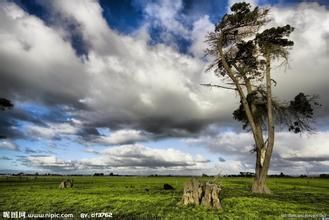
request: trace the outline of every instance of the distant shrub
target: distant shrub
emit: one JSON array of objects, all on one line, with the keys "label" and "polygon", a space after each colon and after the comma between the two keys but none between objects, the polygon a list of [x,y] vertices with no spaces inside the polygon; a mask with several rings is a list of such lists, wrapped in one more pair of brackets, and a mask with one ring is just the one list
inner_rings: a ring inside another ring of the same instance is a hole
[{"label": "distant shrub", "polygon": [[329,174],[320,174],[320,178],[329,178]]}]

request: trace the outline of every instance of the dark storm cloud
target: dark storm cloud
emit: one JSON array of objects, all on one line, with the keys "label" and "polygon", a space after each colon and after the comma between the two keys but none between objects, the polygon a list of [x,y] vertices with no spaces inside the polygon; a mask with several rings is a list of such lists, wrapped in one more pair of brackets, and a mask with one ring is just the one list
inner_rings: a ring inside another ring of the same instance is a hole
[{"label": "dark storm cloud", "polygon": [[284,158],[285,160],[292,161],[306,161],[304,162],[313,161],[329,161],[329,156],[325,156],[321,157],[292,157]]},{"label": "dark storm cloud", "polygon": [[[134,157],[131,155],[132,156],[121,158],[119,158],[113,161],[108,163],[106,166],[102,165],[94,165],[90,163],[87,162],[82,164],[90,168],[97,167],[105,168],[103,167],[132,167],[130,168],[137,167],[144,167],[155,168],[162,167],[166,168],[173,167],[186,167],[194,165],[196,165],[192,163],[184,162],[175,161],[177,162],[165,161],[160,161],[156,158],[150,157],[143,157],[143,155],[138,155],[138,157]],[[129,158],[132,157],[134,158]]]},{"label": "dark storm cloud", "polygon": [[23,152],[28,155],[31,154],[35,154],[33,155],[40,154],[38,155],[43,154],[52,154],[54,153],[50,150],[49,149],[45,150],[36,150],[30,147],[25,147],[24,151]]},{"label": "dark storm cloud", "polygon": [[29,114],[25,111],[24,110],[13,107],[12,109],[5,111],[1,111],[0,114],[0,135],[4,138],[12,138],[16,139],[21,138],[26,138],[25,134],[24,133],[20,128],[20,123],[23,122],[28,122],[41,126],[45,126],[45,123],[40,119],[34,115],[30,114]]},{"label": "dark storm cloud", "polygon": [[13,159],[6,156],[2,156],[1,155],[0,160],[11,160]]},{"label": "dark storm cloud", "polygon": [[146,130],[146,131],[165,136],[180,137],[193,136],[197,134],[203,129],[210,123],[210,120],[197,120],[189,119],[185,121],[183,119],[182,121],[172,120],[169,118],[164,118],[158,117],[160,118],[151,118],[141,121],[140,122],[138,126]]},{"label": "dark storm cloud", "polygon": [[75,19],[71,18],[67,18],[63,19],[58,21],[56,21],[62,25],[64,24],[64,29],[68,31],[64,32],[68,34],[66,35],[64,39],[70,41],[72,46],[75,50],[77,55],[79,56],[83,56],[88,57],[88,52],[89,48],[88,43],[84,38],[81,28],[83,28],[81,26]]},{"label": "dark storm cloud", "polygon": [[[46,129],[50,129],[50,124],[71,123],[67,120],[73,115],[72,110],[68,110],[64,107],[57,106],[53,107],[42,106],[42,111],[38,113],[40,106],[36,104],[31,104],[27,106],[22,105],[22,103],[15,103],[14,107],[6,111],[0,111],[0,133],[3,138],[16,139],[34,139],[39,137],[39,133],[35,130],[27,129],[26,126],[32,126]],[[53,139],[60,139],[59,133],[58,136],[54,135]]]},{"label": "dark storm cloud", "polygon": [[42,168],[43,170],[55,172],[64,172],[74,170],[78,169],[77,168],[77,162],[75,161],[68,161],[58,160],[55,156],[49,155],[35,155],[31,156],[22,156],[17,159],[22,165],[33,168]]},{"label": "dark storm cloud", "polygon": [[195,120],[190,119],[185,121],[178,122],[167,117],[155,117],[151,116],[150,118],[138,120],[138,118],[134,119],[134,118],[127,119],[123,118],[121,120],[117,118],[115,119],[109,118],[104,120],[100,122],[91,122],[88,126],[92,125],[95,128],[88,127],[81,130],[78,134],[87,138],[90,136],[90,139],[98,135],[95,131],[97,127],[106,127],[110,128],[114,130],[119,130],[127,128],[131,128],[151,133],[153,133],[155,139],[159,138],[168,137],[191,137],[197,135],[200,131],[206,127],[209,122],[207,121],[200,122],[199,120]]},{"label": "dark storm cloud", "polygon": [[140,130],[128,129],[113,130],[109,131],[105,134],[101,134],[95,129],[96,130],[98,134],[97,135],[93,134],[89,134],[93,131],[90,131],[87,135],[86,133],[82,134],[78,132],[81,137],[82,138],[78,141],[83,144],[87,143],[91,144],[108,145],[122,145],[133,144],[137,142],[144,142],[157,139],[157,138],[161,138],[149,132],[144,131]]},{"label": "dark storm cloud", "polygon": [[82,137],[86,140],[92,139],[93,138],[97,136],[100,136],[100,134],[96,128],[94,127],[84,127],[80,129],[79,129],[77,133],[77,135],[81,136]]},{"label": "dark storm cloud", "polygon": [[218,160],[221,162],[225,162],[226,161],[223,157],[219,157]]},{"label": "dark storm cloud", "polygon": [[3,122],[0,124],[12,125],[16,125],[18,121],[29,122],[39,126],[46,126],[46,123],[44,122],[44,118],[41,118],[37,115],[23,109],[19,107],[15,106],[12,109],[5,111],[0,112],[0,120]]},{"label": "dark storm cloud", "polygon": [[27,154],[41,153],[39,152],[38,151],[31,148],[25,148],[24,152]]},{"label": "dark storm cloud", "polygon": [[[0,84],[1,90],[1,94],[5,97],[12,99],[45,103],[49,105],[68,104],[66,105],[82,107],[78,100],[83,97],[86,76],[82,76],[86,73],[83,69],[79,58],[75,56],[74,52],[70,44],[65,42],[55,31],[45,26],[43,22],[32,16],[24,15],[22,11],[18,7],[11,3],[3,2],[0,8],[0,29],[5,34],[1,36],[2,45],[0,52],[1,78]],[[15,13],[17,13],[24,18],[24,21],[17,19]],[[10,45],[16,45],[11,48]]]},{"label": "dark storm cloud", "polygon": [[9,120],[6,118],[1,118],[0,116],[0,139],[11,138],[23,138],[25,137],[23,133],[16,128],[15,127],[17,124],[13,121]]},{"label": "dark storm cloud", "polygon": [[146,168],[153,169],[160,168],[164,169],[167,168],[174,169],[172,168],[181,169],[198,169],[200,165],[209,163],[209,161],[201,157],[193,157],[189,154],[184,153],[177,150],[169,149],[154,149],[142,146],[143,145],[122,145],[124,146],[108,148],[104,150],[94,158],[83,159],[74,161],[66,161],[59,159],[55,156],[51,155],[43,155],[23,156],[18,159],[22,164],[30,167],[39,168],[46,170],[50,170],[53,172],[70,172],[68,171],[82,172],[86,170],[108,169],[115,168],[127,168],[131,169],[138,168]]},{"label": "dark storm cloud", "polygon": [[[44,123],[57,121],[63,123],[61,116],[73,112],[73,118],[84,119],[81,128],[77,135],[86,138],[97,135],[94,130],[98,127],[108,127],[114,130],[124,129],[128,127],[153,133],[158,137],[175,136],[189,136],[197,133],[205,127],[209,122],[218,117],[213,114],[201,115],[201,108],[191,96],[201,99],[191,84],[183,81],[190,81],[189,77],[198,78],[202,67],[195,64],[193,59],[182,56],[168,48],[157,48],[151,49],[141,41],[135,41],[112,32],[105,24],[98,13],[91,17],[95,20],[92,27],[81,17],[73,11],[67,11],[72,3],[65,8],[61,8],[61,4],[68,4],[61,2],[55,2],[48,6],[46,14],[53,17],[44,22],[49,26],[44,26],[43,22],[23,12],[15,4],[3,3],[0,26],[2,31],[11,38],[2,38],[3,42],[11,42],[17,46],[8,52],[9,48],[4,45],[0,52],[1,78],[0,86],[3,94],[7,97],[20,101],[39,103],[48,107],[53,115],[42,118]],[[90,60],[81,60],[72,49],[78,50],[72,41],[68,43],[66,37],[74,39],[71,35],[78,35],[76,41],[79,46],[88,45],[93,55]],[[100,6],[95,2],[88,2],[91,8]],[[82,11],[86,9],[86,5],[76,4]],[[150,51],[138,57],[134,55],[142,51]],[[145,82],[145,78],[153,78],[152,82]],[[149,58],[152,65],[144,65]],[[35,14],[40,18],[45,19],[42,14]],[[65,106],[68,108],[59,108],[55,111],[57,106]],[[94,13],[93,9],[85,13]],[[128,48],[117,48],[122,45]],[[127,89],[124,85],[132,85]],[[30,12],[27,5],[26,12]],[[107,44],[98,46],[104,42]],[[177,75],[179,78],[176,85]],[[114,47],[118,49],[109,50]],[[175,55],[178,59],[171,57]]]}]

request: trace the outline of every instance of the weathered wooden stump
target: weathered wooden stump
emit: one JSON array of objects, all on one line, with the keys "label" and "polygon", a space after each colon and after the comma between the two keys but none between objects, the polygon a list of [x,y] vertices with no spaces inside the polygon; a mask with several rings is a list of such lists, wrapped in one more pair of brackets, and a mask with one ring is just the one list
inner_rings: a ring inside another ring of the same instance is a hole
[{"label": "weathered wooden stump", "polygon": [[187,205],[191,204],[198,205],[196,206],[201,205],[205,206],[209,208],[221,209],[222,207],[220,201],[220,195],[222,188],[218,185],[213,183],[207,182],[200,182],[196,179],[194,178],[184,184],[184,193],[181,201],[183,205]]},{"label": "weathered wooden stump", "polygon": [[68,188],[72,188],[73,186],[73,180],[71,179],[68,179],[64,180],[60,183],[59,188],[61,189]]}]

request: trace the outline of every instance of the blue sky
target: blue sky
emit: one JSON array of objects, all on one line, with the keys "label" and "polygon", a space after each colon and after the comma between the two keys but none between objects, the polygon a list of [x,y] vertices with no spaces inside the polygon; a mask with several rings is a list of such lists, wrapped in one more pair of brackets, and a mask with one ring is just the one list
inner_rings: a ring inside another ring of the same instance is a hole
[{"label": "blue sky", "polygon": [[[239,102],[235,95],[227,91],[200,88],[199,83],[220,82],[214,75],[204,71],[210,59],[204,57],[206,33],[214,29],[215,23],[227,12],[234,1],[199,1],[195,0],[169,1],[124,0],[120,1],[68,1],[14,0],[0,2],[0,32],[0,61],[1,71],[0,96],[10,99],[16,104],[13,109],[0,113],[0,132],[8,137],[0,141],[0,171],[5,172],[46,172],[69,173],[117,172],[123,174],[198,174],[237,173],[241,171],[252,171],[254,167],[254,155],[249,152],[252,147],[251,135],[241,129],[241,125],[232,120],[232,112]],[[304,173],[321,173],[329,167],[328,117],[327,78],[329,42],[329,13],[327,1],[253,0],[252,4],[271,8],[273,25],[291,24],[297,28],[292,36],[296,45],[291,54],[291,62],[288,68],[275,68],[278,85],[274,93],[282,99],[290,99],[303,87],[308,93],[320,95],[323,106],[315,123],[317,129],[315,134],[293,135],[284,130],[278,130],[278,138],[271,172]]]}]

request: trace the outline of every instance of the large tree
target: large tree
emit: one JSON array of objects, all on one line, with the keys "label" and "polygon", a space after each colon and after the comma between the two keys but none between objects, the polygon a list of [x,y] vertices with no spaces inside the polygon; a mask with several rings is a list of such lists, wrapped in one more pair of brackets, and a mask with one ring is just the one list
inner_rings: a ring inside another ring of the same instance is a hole
[{"label": "large tree", "polygon": [[203,85],[235,90],[238,94],[240,98],[240,106],[233,113],[233,118],[243,123],[243,128],[252,132],[254,141],[254,147],[253,151],[256,153],[255,179],[252,187],[252,191],[258,193],[271,193],[266,184],[266,177],[269,169],[275,138],[275,124],[286,125],[290,131],[297,133],[311,129],[310,124],[313,117],[313,110],[316,103],[314,96],[310,96],[300,93],[291,102],[281,102],[277,98],[273,98],[272,91],[272,87],[276,85],[276,81],[271,77],[271,71],[274,59],[278,63],[287,62],[289,49],[293,46],[294,42],[288,39],[289,35],[293,32],[294,28],[289,25],[265,29],[265,25],[269,25],[268,13],[270,9],[264,9],[257,7],[252,8],[250,4],[244,2],[234,4],[231,8],[231,13],[225,15],[216,26],[214,31],[209,33],[207,41],[208,43],[207,55],[211,55],[214,59],[208,69],[215,72],[217,76],[222,78],[224,85],[205,84]]}]

